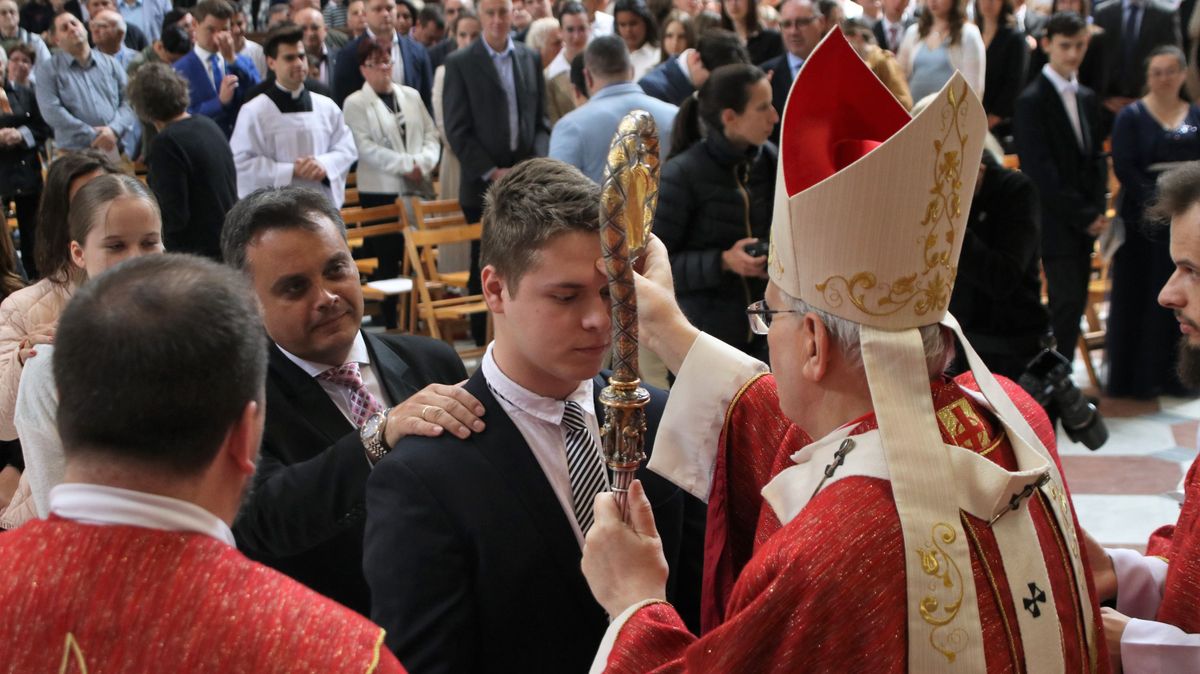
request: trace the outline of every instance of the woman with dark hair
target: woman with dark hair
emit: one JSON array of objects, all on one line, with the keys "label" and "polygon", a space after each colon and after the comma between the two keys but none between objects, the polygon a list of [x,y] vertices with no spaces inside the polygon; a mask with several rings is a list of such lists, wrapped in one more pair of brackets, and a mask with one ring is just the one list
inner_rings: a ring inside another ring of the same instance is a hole
[{"label": "woman with dark hair", "polygon": [[618,34],[626,44],[634,70],[633,80],[637,81],[662,60],[659,47],[658,24],[643,0],[617,0],[614,8],[615,26]]},{"label": "woman with dark hair", "polygon": [[783,54],[784,48],[781,35],[777,31],[761,28],[757,8],[758,0],[720,0],[722,27],[735,32],[745,45],[753,64],[759,64]]},{"label": "woman with dark hair", "polygon": [[985,95],[985,48],[979,29],[974,25],[966,22],[961,0],[929,0],[918,21],[907,29],[901,43],[897,58],[907,77],[914,102],[918,102],[926,96],[940,91],[956,70],[961,71],[968,84],[981,97]]},{"label": "woman with dark hair", "polygon": [[418,12],[414,3],[409,0],[397,0],[396,7],[396,13],[394,23],[395,30],[398,35],[408,37],[411,30]]},{"label": "woman with dark hair", "polygon": [[166,63],[152,63],[144,66],[128,81],[126,95],[137,116],[156,129],[157,134],[146,158],[148,183],[162,207],[162,230],[165,244],[173,252],[187,252],[221,261],[220,236],[225,216],[237,201],[236,172],[232,152],[222,130],[209,118],[203,115],[192,116],[187,111],[189,98],[187,81]]},{"label": "woman with dark hair", "polygon": [[746,306],[761,296],[767,283],[765,241],[769,233],[773,206],[777,152],[768,139],[779,117],[772,105],[772,90],[765,73],[755,66],[735,64],[716,68],[696,94],[682,101],[671,136],[671,153],[662,168],[654,231],[668,249],[675,278],[675,288],[680,306],[696,326],[726,342],[761,358],[767,356],[765,339],[751,334],[744,313]]},{"label": "woman with dark hair", "polygon": [[1159,306],[1156,296],[1176,268],[1170,256],[1167,228],[1153,228],[1144,216],[1145,208],[1155,199],[1157,176],[1181,163],[1200,160],[1200,108],[1179,96],[1186,76],[1186,64],[1183,52],[1173,45],[1153,49],[1146,63],[1148,94],[1119,112],[1112,132],[1112,154],[1114,170],[1120,182],[1119,213],[1124,225],[1125,241],[1115,253],[1112,266],[1112,283],[1105,350],[1108,361],[1107,392],[1114,396],[1148,398],[1163,394],[1187,394],[1175,373],[1175,346],[1179,339],[1179,325],[1172,311]]},{"label": "woman with dark hair", "polygon": [[1023,89],[1028,71],[1029,49],[1022,31],[1016,29],[1013,0],[975,0],[975,20],[981,33],[985,49],[985,85],[982,100],[991,131],[1007,151],[1011,151],[1012,143],[1011,120],[1014,114],[1016,100]]},{"label": "woman with dark hair", "polygon": [[51,131],[41,115],[29,76],[37,57],[37,52],[33,46],[24,43],[13,46],[9,54],[0,95],[0,202],[7,204],[10,199],[14,203],[20,237],[21,262],[30,281],[38,279],[39,274],[34,252],[37,223],[37,207],[43,184],[40,153]]},{"label": "woman with dark hair", "polygon": [[687,49],[697,47],[697,37],[694,22],[691,15],[677,10],[672,10],[662,23],[660,38],[661,49],[660,62],[676,57]]}]

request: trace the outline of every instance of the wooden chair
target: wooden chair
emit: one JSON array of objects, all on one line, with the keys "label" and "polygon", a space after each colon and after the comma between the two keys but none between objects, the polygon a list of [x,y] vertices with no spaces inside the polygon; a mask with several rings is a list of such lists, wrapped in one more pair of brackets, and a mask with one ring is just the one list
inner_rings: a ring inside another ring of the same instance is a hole
[{"label": "wooden chair", "polygon": [[[418,230],[434,230],[450,227],[462,226],[468,224],[458,201],[453,199],[427,201],[414,199],[413,208],[415,223]],[[466,290],[468,285],[469,271],[440,272],[440,278],[442,282],[449,286]]]},{"label": "wooden chair", "polygon": [[1098,253],[1092,256],[1092,272],[1089,280],[1087,300],[1085,306],[1084,317],[1087,328],[1080,334],[1078,345],[1090,382],[1097,389],[1101,388],[1100,381],[1091,354],[1095,351],[1104,351],[1106,344],[1106,321],[1101,319],[1101,312],[1111,290],[1110,266]]},{"label": "wooden chair", "polygon": [[345,198],[343,204],[343,208],[351,208],[360,206],[360,201],[359,190],[355,187],[347,187],[345,191]]},{"label": "wooden chair", "polygon": [[[421,323],[431,337],[453,343],[453,336],[448,333],[443,324],[453,321],[462,321],[475,314],[488,312],[482,295],[446,296],[444,292],[445,284],[436,268],[436,255],[432,254],[441,245],[479,241],[483,225],[475,224],[432,230],[410,230],[405,237],[406,256],[413,271],[416,290],[416,317],[414,333]],[[459,352],[464,358],[481,356],[484,351],[482,347]],[[489,319],[488,338],[490,342],[491,325]]]},{"label": "wooden chair", "polygon": [[[405,234],[407,218],[402,207],[395,204],[367,208],[356,207],[344,208],[340,212],[347,229],[347,238],[359,247],[371,238],[387,235],[401,235]],[[402,300],[412,291],[412,281],[402,275],[394,278],[367,282],[362,285],[364,300],[381,301],[390,297],[396,297]],[[355,260],[360,275],[369,275],[377,269],[379,262],[378,258],[361,258]],[[397,306],[398,330],[407,330],[408,309],[401,300]]]}]

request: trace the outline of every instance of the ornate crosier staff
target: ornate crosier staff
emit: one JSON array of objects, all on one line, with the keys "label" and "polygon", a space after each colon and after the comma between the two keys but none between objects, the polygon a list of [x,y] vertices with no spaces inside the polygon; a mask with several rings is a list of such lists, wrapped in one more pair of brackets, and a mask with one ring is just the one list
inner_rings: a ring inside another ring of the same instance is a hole
[{"label": "ornate crosier staff", "polygon": [[657,202],[659,171],[657,130],[653,117],[645,111],[633,110],[624,117],[610,146],[600,206],[601,240],[612,304],[612,373],[600,396],[605,412],[605,423],[601,431],[605,459],[613,474],[613,488],[623,519],[628,520],[627,492],[639,463],[643,460],[646,425],[644,408],[650,399],[649,393],[640,386],[638,362],[638,336],[637,305],[632,265],[643,253],[650,231]]}]

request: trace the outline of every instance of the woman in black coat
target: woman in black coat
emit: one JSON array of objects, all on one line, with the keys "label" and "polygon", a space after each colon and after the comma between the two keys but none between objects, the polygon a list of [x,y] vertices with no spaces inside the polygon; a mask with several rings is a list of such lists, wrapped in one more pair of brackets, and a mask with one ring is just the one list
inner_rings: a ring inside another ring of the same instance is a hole
[{"label": "woman in black coat", "polygon": [[1016,100],[1022,91],[1026,82],[1030,51],[1023,32],[1015,27],[1013,0],[975,0],[975,15],[986,49],[985,83],[982,101],[991,131],[1007,151],[1011,151],[1012,145],[1011,121],[1014,113]]},{"label": "woman in black coat", "polygon": [[21,260],[29,281],[36,280],[39,276],[35,261],[34,248],[38,203],[42,189],[42,167],[39,153],[50,132],[40,113],[29,75],[36,59],[36,51],[28,43],[14,46],[9,56],[0,103],[0,185],[4,202],[14,202],[20,237]]},{"label": "woman in black coat", "polygon": [[752,302],[762,298],[766,285],[766,244],[772,216],[777,154],[776,147],[767,140],[779,116],[771,105],[771,88],[765,74],[755,66],[735,64],[717,68],[696,95],[684,101],[677,114],[672,135],[672,154],[663,165],[654,231],[668,249],[675,279],[675,290],[681,307],[693,325],[759,358],[766,358],[766,339],[751,334],[744,310]]}]

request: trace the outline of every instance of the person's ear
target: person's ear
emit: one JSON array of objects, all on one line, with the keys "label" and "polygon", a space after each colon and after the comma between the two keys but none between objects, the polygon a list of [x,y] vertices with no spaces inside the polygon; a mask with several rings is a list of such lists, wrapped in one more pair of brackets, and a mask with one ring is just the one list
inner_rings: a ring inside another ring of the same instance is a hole
[{"label": "person's ear", "polygon": [[493,265],[487,265],[481,271],[481,277],[482,293],[490,311],[494,314],[501,315],[505,313],[505,303],[509,295],[505,292],[507,287],[506,282]]},{"label": "person's ear", "polygon": [[721,112],[722,127],[727,129],[737,118],[737,113],[731,108],[724,108]]},{"label": "person's ear", "polygon": [[263,407],[259,402],[253,400],[247,403],[238,419],[230,429],[222,450],[231,461],[237,472],[246,475],[254,475],[264,422]]},{"label": "person's ear", "polygon": [[800,335],[801,359],[801,372],[805,379],[814,383],[819,383],[824,379],[827,372],[832,354],[831,349],[836,346],[822,320],[815,313],[806,313],[802,320]]},{"label": "person's ear", "polygon": [[77,241],[71,241],[69,247],[71,260],[75,266],[81,269],[86,269],[84,254],[82,246]]}]

